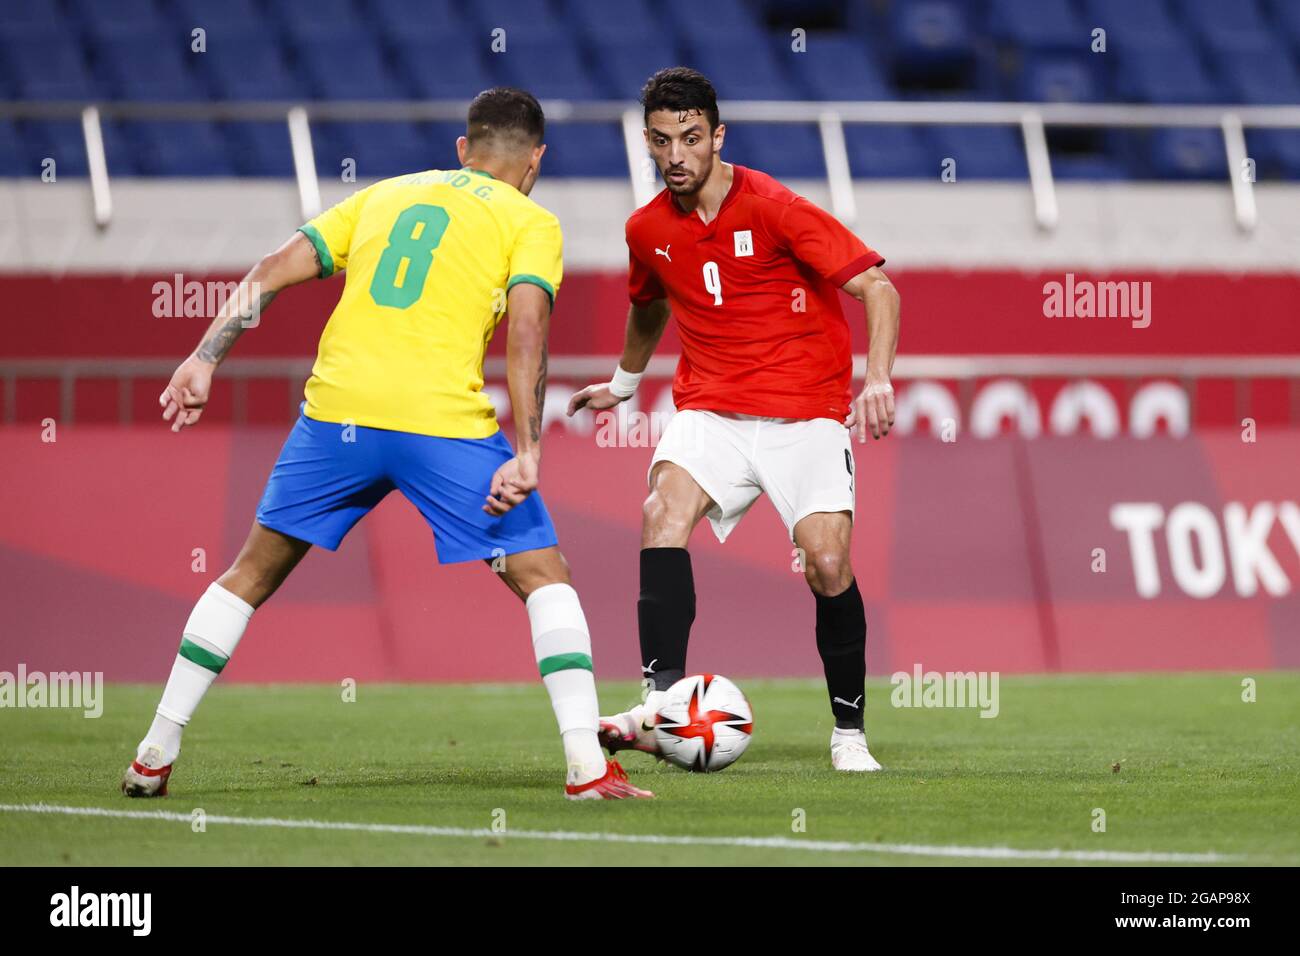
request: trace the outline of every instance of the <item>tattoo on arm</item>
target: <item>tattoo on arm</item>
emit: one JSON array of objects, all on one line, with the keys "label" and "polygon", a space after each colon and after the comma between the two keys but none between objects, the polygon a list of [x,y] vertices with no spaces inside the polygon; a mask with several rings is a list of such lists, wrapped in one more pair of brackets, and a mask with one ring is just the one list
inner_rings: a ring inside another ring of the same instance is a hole
[{"label": "tattoo on arm", "polygon": [[534,396],[535,402],[534,409],[529,417],[530,438],[535,442],[540,440],[541,424],[541,418],[543,410],[548,370],[548,344],[543,341],[540,358],[537,377],[534,387]]},{"label": "tattoo on arm", "polygon": [[[197,351],[197,357],[202,361],[218,363],[227,355],[247,326],[243,324],[255,314],[250,310],[236,310],[226,321],[203,341]],[[277,294],[274,290],[260,294],[257,310],[258,316],[273,301]]]}]

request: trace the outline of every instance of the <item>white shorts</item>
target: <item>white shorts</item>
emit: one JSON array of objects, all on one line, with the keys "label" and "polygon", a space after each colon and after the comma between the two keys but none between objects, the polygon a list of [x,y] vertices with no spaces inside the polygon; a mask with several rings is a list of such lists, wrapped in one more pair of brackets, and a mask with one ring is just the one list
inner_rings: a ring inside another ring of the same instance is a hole
[{"label": "white shorts", "polygon": [[795,525],[810,513],[855,511],[853,460],[849,430],[832,419],[797,420],[697,410],[677,411],[663,432],[650,465],[650,473],[659,461],[670,461],[685,469],[716,504],[707,514],[718,540],[723,542],[762,492],[766,492],[785,524],[793,542]]}]

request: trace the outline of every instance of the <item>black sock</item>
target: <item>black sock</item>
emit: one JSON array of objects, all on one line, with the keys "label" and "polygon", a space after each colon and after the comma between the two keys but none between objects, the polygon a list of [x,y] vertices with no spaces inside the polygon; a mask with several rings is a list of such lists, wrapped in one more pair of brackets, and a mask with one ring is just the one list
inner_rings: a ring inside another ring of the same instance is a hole
[{"label": "black sock", "polygon": [[684,676],[689,633],[696,609],[692,567],[689,552],[683,548],[645,548],[640,553],[640,594],[638,604],[638,620],[643,676],[652,680],[655,690],[665,690]]},{"label": "black sock", "polygon": [[855,579],[845,591],[830,598],[814,592],[816,603],[816,639],[823,666],[836,727],[843,729],[864,729],[866,620],[862,599]]}]

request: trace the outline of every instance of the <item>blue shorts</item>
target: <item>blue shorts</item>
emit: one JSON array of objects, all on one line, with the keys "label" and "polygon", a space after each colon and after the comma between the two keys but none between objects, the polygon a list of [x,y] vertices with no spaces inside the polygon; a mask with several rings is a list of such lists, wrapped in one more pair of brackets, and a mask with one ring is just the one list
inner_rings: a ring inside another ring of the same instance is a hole
[{"label": "blue shorts", "polygon": [[515,454],[501,432],[484,439],[443,438],[353,425],[350,442],[342,424],[320,422],[301,414],[287,439],[270,476],[255,518],[265,527],[334,551],[349,530],[391,491],[397,489],[419,509],[433,531],[439,563],[445,564],[500,556],[557,545],[554,526],[537,490],[501,517],[482,511],[494,472]]}]

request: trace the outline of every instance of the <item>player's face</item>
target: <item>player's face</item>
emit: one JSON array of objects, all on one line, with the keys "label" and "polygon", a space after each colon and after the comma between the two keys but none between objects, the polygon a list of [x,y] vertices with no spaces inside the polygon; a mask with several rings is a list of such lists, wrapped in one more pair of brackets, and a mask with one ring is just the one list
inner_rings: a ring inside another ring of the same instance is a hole
[{"label": "player's face", "polygon": [[689,195],[699,191],[705,184],[712,172],[725,135],[725,125],[721,124],[714,130],[710,131],[707,117],[699,110],[674,111],[660,110],[650,114],[645,135],[650,154],[670,191],[677,195]]}]

